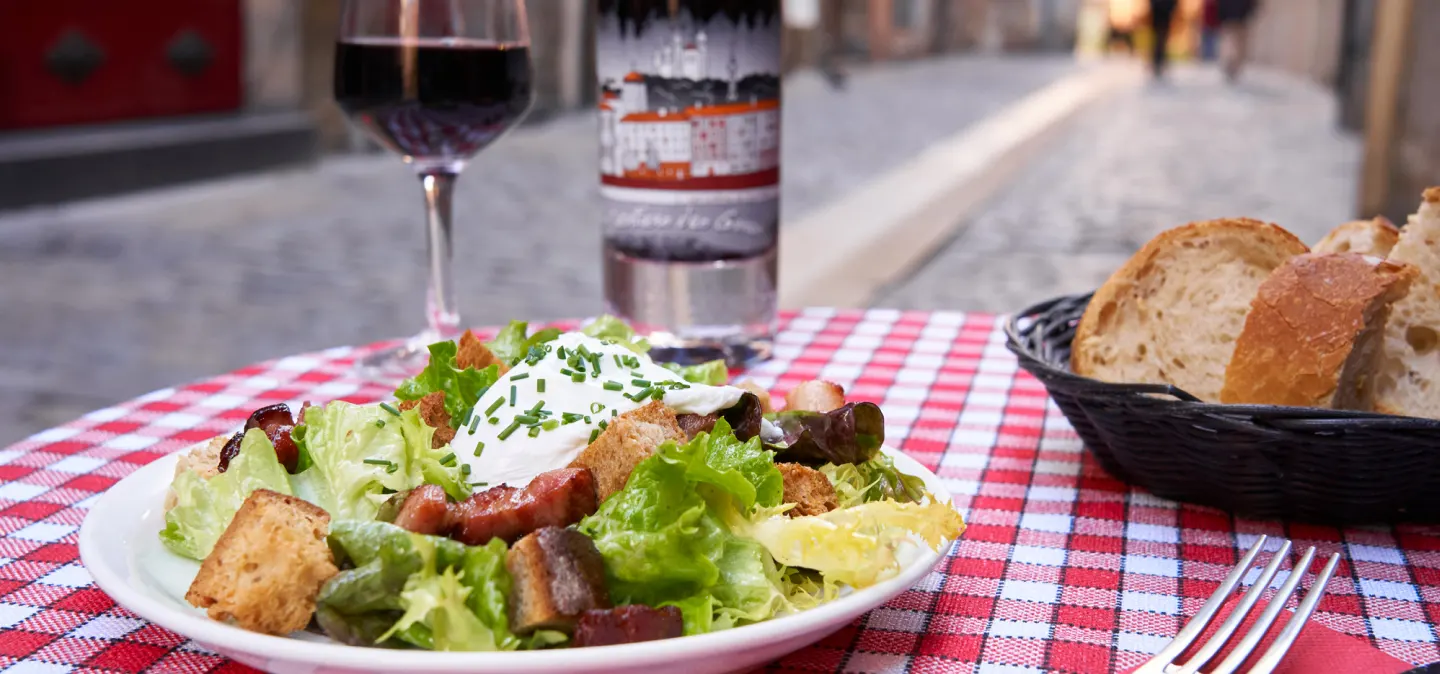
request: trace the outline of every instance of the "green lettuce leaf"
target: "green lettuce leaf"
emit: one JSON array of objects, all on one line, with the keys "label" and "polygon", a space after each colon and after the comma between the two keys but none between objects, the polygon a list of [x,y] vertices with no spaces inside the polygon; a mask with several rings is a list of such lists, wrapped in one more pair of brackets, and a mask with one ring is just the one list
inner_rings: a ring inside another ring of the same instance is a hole
[{"label": "green lettuce leaf", "polygon": [[648,341],[638,336],[634,330],[620,319],[610,315],[601,315],[580,330],[585,335],[599,339],[612,341],[638,354],[648,354],[650,345]]},{"label": "green lettuce leaf", "polygon": [[842,508],[887,499],[903,502],[917,502],[923,499],[927,493],[923,481],[918,477],[906,474],[898,470],[890,456],[879,452],[871,460],[852,464],[826,464],[818,469],[829,479],[836,491],[838,504]]},{"label": "green lettuce leaf", "polygon": [[721,418],[711,433],[702,433],[686,444],[667,443],[636,467],[625,487],[603,503],[598,511],[578,524],[579,530],[591,537],[604,557],[612,596],[618,604],[675,605],[681,609],[687,634],[701,633],[767,619],[790,608],[780,570],[763,546],[735,535],[726,523],[727,519],[743,520],[755,505],[779,504],[784,483],[769,454],[756,439],[737,441],[727,423]]},{"label": "green lettuce leaf", "polygon": [[445,538],[415,534],[386,523],[345,521],[334,524],[329,541],[340,561],[350,567],[324,584],[317,602],[317,616],[324,632],[343,643],[393,646],[405,644],[431,650],[464,651],[513,650],[527,644],[509,630],[505,603],[511,580],[504,568],[505,543],[497,538],[484,546],[467,546]]},{"label": "green lettuce leaf", "polygon": [[230,462],[226,471],[205,480],[189,470],[177,476],[171,486],[177,497],[176,505],[166,513],[166,525],[159,535],[165,546],[178,555],[201,561],[209,554],[239,508],[251,492],[261,488],[292,495],[288,474],[278,460],[273,446],[261,429],[251,429],[245,433],[238,453]]},{"label": "green lettuce leaf", "polygon": [[443,341],[429,345],[430,358],[426,368],[417,375],[402,382],[394,394],[400,400],[417,400],[437,391],[445,393],[445,407],[450,416],[452,426],[457,427],[485,391],[499,379],[498,367],[493,365],[482,369],[469,368],[459,369],[456,364],[457,346],[454,341]]},{"label": "green lettuce leaf", "polygon": [[506,327],[499,331],[494,340],[486,343],[487,348],[508,365],[513,366],[525,358],[532,347],[556,339],[561,333],[560,329],[553,328],[542,329],[527,337],[528,323],[523,321],[511,321]]},{"label": "green lettuce leaf", "polygon": [[685,381],[716,386],[725,385],[729,379],[729,372],[724,360],[714,360],[707,362],[688,366],[684,366],[674,363],[661,363],[662,366],[680,375]]},{"label": "green lettuce leaf", "polygon": [[449,452],[448,447],[431,449],[434,429],[425,424],[414,408],[396,414],[378,405],[358,405],[335,400],[322,407],[309,407],[305,415],[304,452],[310,464],[309,468],[292,477],[296,494],[330,512],[332,520],[358,519],[369,520],[375,519],[389,492],[405,491],[426,483],[438,484],[453,498],[460,500],[469,496],[471,490],[464,484],[456,461],[441,462]]}]

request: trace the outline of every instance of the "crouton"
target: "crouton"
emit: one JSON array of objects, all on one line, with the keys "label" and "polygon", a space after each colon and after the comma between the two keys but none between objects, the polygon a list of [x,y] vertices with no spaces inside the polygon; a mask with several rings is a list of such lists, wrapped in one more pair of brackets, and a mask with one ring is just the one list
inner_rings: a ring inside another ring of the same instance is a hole
[{"label": "crouton", "polygon": [[776,463],[782,476],[783,482],[783,502],[797,505],[786,513],[792,517],[818,515],[836,509],[838,505],[836,493],[828,478],[819,471],[796,463]]},{"label": "crouton", "polygon": [[747,379],[734,385],[757,396],[763,413],[769,413],[774,412],[770,393],[758,385],[752,380]]},{"label": "crouton", "polygon": [[678,423],[674,411],[659,401],[652,401],[644,406],[611,419],[607,428],[572,461],[570,467],[586,467],[594,474],[597,494],[601,502],[623,488],[635,466],[654,453],[655,448],[668,441],[686,442],[687,436]]},{"label": "crouton", "polygon": [[556,527],[544,527],[522,538],[513,545],[506,555],[506,567],[512,578],[508,609],[511,629],[517,634],[527,634],[537,629],[557,630],[570,633],[581,614],[588,610],[611,608],[611,602],[606,584],[603,558],[591,539],[573,529]]},{"label": "crouton", "polygon": [[[193,446],[191,450],[180,455],[177,461],[174,476],[177,477],[186,472],[193,472],[203,479],[208,479],[219,473],[218,465],[221,452],[231,437],[222,435],[213,438],[203,444]],[[167,512],[175,506],[178,498],[172,488],[167,490],[164,502],[164,508]]]},{"label": "crouton", "polygon": [[263,489],[251,493],[206,558],[185,596],[186,601],[199,608],[204,608],[212,619],[223,621],[233,620],[238,626],[251,631],[280,635],[304,629],[309,623],[316,607],[316,598],[324,582],[338,573],[326,539],[330,517],[324,510],[298,498]]},{"label": "crouton", "polygon": [[471,368],[482,369],[492,364],[497,365],[499,373],[503,375],[511,368],[501,360],[470,331],[466,330],[458,341],[458,347],[456,357],[456,366],[461,369]]},{"label": "crouton", "polygon": [[786,411],[803,411],[826,412],[839,408],[845,404],[844,392],[842,387],[832,383],[818,380],[811,380],[799,384],[786,395]]},{"label": "crouton", "polygon": [[437,391],[426,395],[419,399],[400,402],[399,407],[402,411],[419,407],[419,414],[424,422],[436,430],[432,438],[432,447],[437,449],[449,444],[454,438],[457,432],[450,426],[451,416],[445,408],[445,392]]}]

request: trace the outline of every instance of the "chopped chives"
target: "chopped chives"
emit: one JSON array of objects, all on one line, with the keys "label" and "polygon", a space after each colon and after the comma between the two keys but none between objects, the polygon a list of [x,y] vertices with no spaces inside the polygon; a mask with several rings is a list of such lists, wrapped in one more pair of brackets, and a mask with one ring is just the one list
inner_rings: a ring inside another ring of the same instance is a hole
[{"label": "chopped chives", "polygon": [[483,481],[470,484],[471,488],[483,487],[488,486],[488,482]]},{"label": "chopped chives", "polygon": [[478,427],[480,421],[482,417],[479,415],[474,415],[469,424],[469,433],[474,434]]},{"label": "chopped chives", "polygon": [[576,352],[581,356],[588,359],[591,354],[584,344],[578,346]]},{"label": "chopped chives", "polygon": [[624,386],[620,383],[612,380],[604,383],[603,388],[610,391],[618,391],[623,390]]},{"label": "chopped chives", "polygon": [[599,422],[598,427],[602,430],[606,429],[608,426],[608,422],[603,419]]},{"label": "chopped chives", "polygon": [[521,380],[525,379],[529,377],[529,373],[521,373],[515,374],[510,377],[512,382]]},{"label": "chopped chives", "polygon": [[618,409],[616,408],[612,408],[612,418],[617,417],[618,415]]},{"label": "chopped chives", "polygon": [[514,420],[522,424],[534,424],[539,422],[540,418],[536,415],[524,414],[514,416]]},{"label": "chopped chives", "polygon": [[379,404],[381,408],[393,415],[397,416],[401,415],[398,409],[386,402],[383,402]]},{"label": "chopped chives", "polygon": [[539,425],[529,427],[528,436],[533,438],[538,436],[542,429]]},{"label": "chopped chives", "polygon": [[568,377],[576,374],[575,371],[568,368],[561,368],[560,373],[563,375]]},{"label": "chopped chives", "polygon": [[453,466],[456,460],[456,455],[452,452],[446,455],[439,460],[440,464],[444,466]]},{"label": "chopped chives", "polygon": [[392,474],[398,471],[399,465],[392,463],[386,467],[385,472],[388,474]]},{"label": "chopped chives", "polygon": [[600,430],[598,428],[593,430],[589,437],[588,443],[593,443],[600,434]]},{"label": "chopped chives", "polygon": [[498,439],[504,441],[520,426],[520,421],[513,421],[497,435]]},{"label": "chopped chives", "polygon": [[624,366],[619,355],[620,354],[612,354],[613,359],[618,368]]},{"label": "chopped chives", "polygon": [[516,399],[517,391],[516,386],[512,384],[510,388],[509,405],[513,407],[516,403]]},{"label": "chopped chives", "polygon": [[632,379],[631,383],[632,385],[644,388],[645,387],[649,387],[653,384],[647,380],[636,378],[638,379]]},{"label": "chopped chives", "polygon": [[540,400],[534,405],[530,408],[529,413],[534,414],[540,412],[543,408],[545,404],[545,400]]},{"label": "chopped chives", "polygon": [[382,419],[375,419],[374,425],[378,428],[383,428],[385,425],[385,421]]},{"label": "chopped chives", "polygon": [[587,415],[587,416],[583,417],[586,424],[591,424],[592,422],[591,417]]},{"label": "chopped chives", "polygon": [[486,416],[492,416],[504,403],[504,398],[497,398],[489,407],[486,411]]},{"label": "chopped chives", "polygon": [[468,464],[462,464],[460,467],[460,471],[463,476],[468,476],[471,472],[471,466]]},{"label": "chopped chives", "polygon": [[387,466],[392,465],[392,462],[382,459],[365,459],[361,462],[365,464],[374,465]]},{"label": "chopped chives", "polygon": [[546,390],[546,381],[542,378],[538,378],[536,382],[536,391],[539,393],[544,393]]},{"label": "chopped chives", "polygon": [[544,430],[553,430],[559,427],[560,423],[558,420],[550,419],[552,420],[547,420],[542,423],[541,426]]},{"label": "chopped chives", "polygon": [[593,414],[597,414],[605,409],[606,406],[602,403],[596,402],[592,402],[590,405],[590,412]]},{"label": "chopped chives", "polygon": [[585,374],[582,372],[576,372],[571,375],[572,382],[580,383],[584,382],[585,378]]},{"label": "chopped chives", "polygon": [[478,442],[476,448],[472,454],[476,457],[480,457],[484,449],[485,445],[483,441],[482,442]]},{"label": "chopped chives", "polygon": [[570,423],[582,419],[583,415],[578,414],[569,412],[562,413],[562,419],[564,423]]},{"label": "chopped chives", "polygon": [[500,423],[500,419],[497,417],[490,417],[488,421],[491,425],[497,425]]},{"label": "chopped chives", "polygon": [[567,350],[564,346],[560,346],[557,351],[557,355],[562,359],[567,359]]},{"label": "chopped chives", "polygon": [[473,415],[473,408],[468,408],[463,415],[460,420],[458,426],[464,426],[468,424],[470,420]]}]

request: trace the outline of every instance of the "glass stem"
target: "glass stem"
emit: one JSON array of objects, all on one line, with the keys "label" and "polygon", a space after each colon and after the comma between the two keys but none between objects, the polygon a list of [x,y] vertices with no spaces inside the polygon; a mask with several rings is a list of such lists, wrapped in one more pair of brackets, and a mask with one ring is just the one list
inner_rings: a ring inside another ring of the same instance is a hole
[{"label": "glass stem", "polygon": [[453,189],[457,174],[453,172],[438,171],[423,173],[420,177],[426,200],[427,240],[430,271],[426,305],[429,330],[441,339],[452,339],[459,334],[460,319],[456,305],[451,271],[452,253],[452,203]]}]

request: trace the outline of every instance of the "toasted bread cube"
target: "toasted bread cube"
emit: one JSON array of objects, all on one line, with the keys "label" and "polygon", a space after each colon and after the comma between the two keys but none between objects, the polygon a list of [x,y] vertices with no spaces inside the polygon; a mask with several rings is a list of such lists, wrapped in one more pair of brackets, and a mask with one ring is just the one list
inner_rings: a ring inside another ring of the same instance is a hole
[{"label": "toasted bread cube", "polygon": [[819,380],[811,380],[799,384],[786,395],[786,411],[803,411],[828,412],[843,406],[845,401],[843,388],[833,383]]},{"label": "toasted bread cube", "polygon": [[792,517],[818,515],[836,509],[838,505],[837,495],[828,478],[819,471],[796,463],[776,463],[776,467],[780,471],[783,481],[783,502],[797,505],[786,513]]},{"label": "toasted bread cube", "polygon": [[[212,438],[204,444],[196,446],[189,451],[180,455],[177,461],[174,476],[177,477],[186,472],[192,472],[204,479],[208,479],[219,473],[218,468],[220,453],[231,437],[222,435]],[[175,506],[177,501],[177,496],[171,488],[166,494],[164,508],[167,512]]]},{"label": "toasted bread cube", "polygon": [[439,448],[449,444],[457,433],[450,425],[451,417],[445,407],[445,392],[435,391],[417,400],[404,401],[399,404],[399,409],[406,410],[418,407],[421,418],[426,424],[435,429],[435,433],[432,437],[432,448]]},{"label": "toasted bread cube", "polygon": [[212,619],[223,621],[233,620],[238,626],[251,631],[280,635],[304,629],[311,620],[321,586],[338,572],[326,539],[330,517],[324,510],[299,498],[261,489],[250,494],[201,566],[185,597],[190,604],[205,609]]},{"label": "toasted bread cube", "polygon": [[674,411],[659,401],[651,401],[646,405],[611,419],[606,429],[576,457],[569,467],[586,467],[594,474],[597,494],[601,502],[624,487],[631,473],[639,463],[653,454],[655,449],[667,441],[686,442],[688,437],[677,421]]},{"label": "toasted bread cube", "polygon": [[603,558],[593,542],[585,535],[569,528],[544,527],[522,538],[513,545],[506,555],[506,567],[512,578],[508,609],[511,629],[517,634],[527,634],[537,629],[558,630],[570,634],[581,614],[588,610],[611,608],[611,602],[606,584]]},{"label": "toasted bread cube", "polygon": [[770,413],[775,411],[772,405],[772,400],[769,391],[761,387],[752,380],[747,379],[734,385],[757,396],[763,413]]},{"label": "toasted bread cube", "polygon": [[502,361],[469,330],[467,329],[458,341],[456,359],[456,366],[461,369],[473,368],[482,369],[493,364],[498,366],[499,373],[503,375],[510,369],[508,365]]}]

